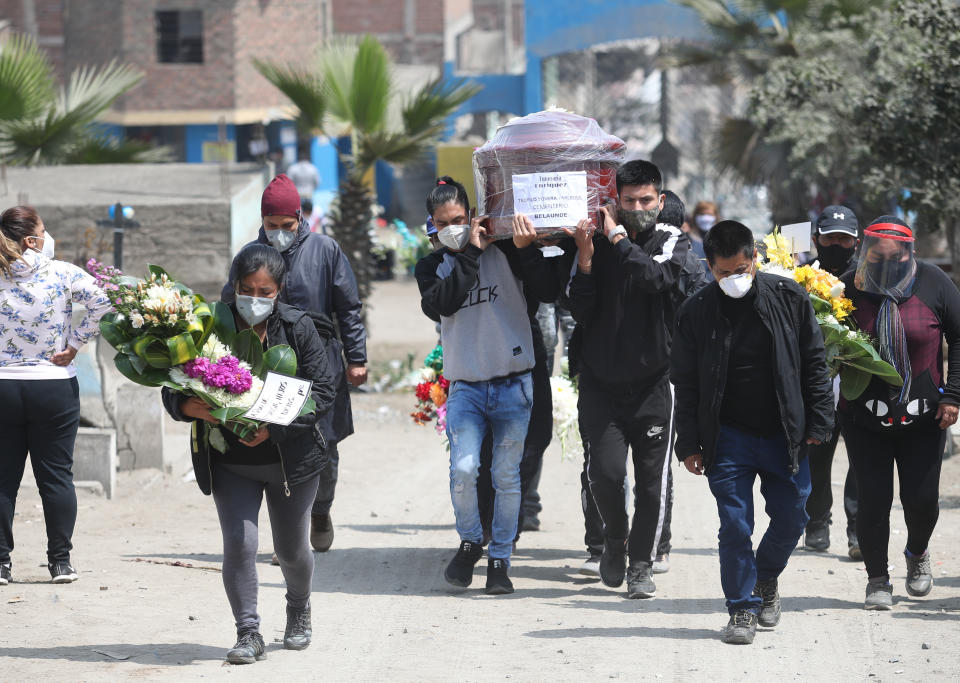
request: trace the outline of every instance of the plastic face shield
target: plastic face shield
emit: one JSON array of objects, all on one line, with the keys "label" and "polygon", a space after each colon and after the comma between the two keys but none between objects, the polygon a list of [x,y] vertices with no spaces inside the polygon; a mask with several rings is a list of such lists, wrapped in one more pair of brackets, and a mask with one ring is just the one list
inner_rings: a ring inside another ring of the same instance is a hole
[{"label": "plastic face shield", "polygon": [[855,285],[860,291],[896,298],[904,296],[912,283],[917,270],[914,248],[914,237],[911,229],[898,224],[889,223],[873,224],[866,228],[855,275]]}]

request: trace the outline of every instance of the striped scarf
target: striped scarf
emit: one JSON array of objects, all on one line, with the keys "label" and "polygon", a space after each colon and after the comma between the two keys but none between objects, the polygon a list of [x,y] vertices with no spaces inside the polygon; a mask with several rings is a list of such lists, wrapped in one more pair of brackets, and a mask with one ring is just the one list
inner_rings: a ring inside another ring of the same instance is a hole
[{"label": "striped scarf", "polygon": [[906,402],[910,394],[912,379],[912,371],[908,351],[906,334],[902,323],[897,300],[885,295],[879,308],[876,327],[879,343],[879,353],[882,358],[893,366],[903,379],[903,385],[900,391],[898,403],[902,404]]}]

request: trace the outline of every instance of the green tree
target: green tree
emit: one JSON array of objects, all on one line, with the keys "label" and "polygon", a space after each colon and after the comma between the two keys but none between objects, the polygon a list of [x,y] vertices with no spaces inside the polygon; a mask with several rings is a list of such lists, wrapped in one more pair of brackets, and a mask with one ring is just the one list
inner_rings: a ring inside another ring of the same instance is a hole
[{"label": "green tree", "polygon": [[[885,0],[707,0],[674,0],[675,4],[690,8],[699,15],[709,39],[700,43],[680,44],[668,50],[664,62],[667,66],[698,66],[707,68],[716,83],[740,82],[750,86],[780,60],[808,59],[805,37],[814,34],[847,39],[858,32],[857,18],[875,6],[885,4]],[[714,160],[723,168],[736,172],[745,182],[768,186],[774,224],[788,223],[807,213],[809,186],[792,174],[790,145],[769,135],[769,129],[750,116],[724,117],[717,131],[713,143]]]},{"label": "green tree", "polygon": [[76,163],[111,163],[162,160],[166,155],[165,150],[155,150],[142,143],[131,141],[119,141],[103,134],[95,120],[121,95],[139,82],[143,74],[130,67],[113,62],[100,69],[82,67],[75,70],[64,87],[57,89],[49,59],[30,36],[13,34],[0,42],[0,162],[21,165]]},{"label": "green tree", "polygon": [[369,295],[373,277],[370,230],[372,197],[367,178],[377,161],[401,164],[423,158],[443,134],[444,119],[480,90],[461,81],[434,80],[406,96],[393,85],[391,60],[380,43],[369,35],[358,41],[338,41],[322,48],[313,63],[308,66],[254,60],[254,67],[297,106],[296,122],[302,138],[323,134],[333,137],[350,136],[351,152],[340,156],[346,170],[341,180],[337,205],[331,211],[333,230],[352,266],[364,301]]},{"label": "green tree", "polygon": [[893,202],[918,213],[917,227],[928,234],[945,229],[955,273],[960,273],[960,239],[956,238],[960,208],[960,83],[956,75],[960,66],[960,7],[948,0],[900,0],[887,7],[877,8],[857,19],[857,31],[847,37],[810,35],[802,47],[807,59],[777,59],[752,89],[750,112],[752,123],[767,130],[769,139],[790,149],[788,161],[794,180],[825,185],[845,178],[853,192],[871,203],[876,213]]}]

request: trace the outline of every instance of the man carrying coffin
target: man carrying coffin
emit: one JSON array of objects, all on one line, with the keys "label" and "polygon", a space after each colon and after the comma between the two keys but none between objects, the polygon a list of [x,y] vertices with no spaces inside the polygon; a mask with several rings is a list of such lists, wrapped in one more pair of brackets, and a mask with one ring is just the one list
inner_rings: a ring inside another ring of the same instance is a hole
[{"label": "man carrying coffin", "polygon": [[533,400],[534,345],[524,289],[532,289],[537,300],[548,303],[556,298],[558,281],[554,267],[534,244],[538,236],[530,220],[519,214],[513,220],[513,239],[490,243],[483,225],[485,217],[473,218],[467,226],[466,194],[458,183],[451,199],[431,213],[443,248],[423,258],[416,269],[422,309],[428,316],[440,319],[445,377],[451,382],[447,402],[447,433],[450,445],[450,491],[461,545],[444,572],[447,583],[464,588],[472,582],[474,566],[482,555],[482,528],[476,487],[483,439],[489,428],[493,437],[492,482],[496,493],[488,554],[486,593],[494,595],[514,592],[508,575],[509,561],[517,531],[521,501],[520,468]]},{"label": "man carrying coffin", "polygon": [[[673,292],[689,249],[689,238],[675,226],[657,225],[657,216],[663,207],[662,180],[658,168],[648,161],[637,160],[624,163],[616,174],[618,205],[602,208],[603,232],[597,236],[591,221],[581,221],[575,231],[566,231],[576,240],[576,256],[565,264],[571,274],[563,302],[578,323],[580,338],[570,343],[571,364],[579,366],[579,417],[587,464],[588,484],[603,521],[604,545],[599,568],[600,578],[606,586],[619,587],[627,576],[629,598],[651,598],[656,592],[651,574],[666,514],[673,405],[669,376]],[[632,453],[635,487],[633,521],[630,525],[624,502],[628,448]]]}]

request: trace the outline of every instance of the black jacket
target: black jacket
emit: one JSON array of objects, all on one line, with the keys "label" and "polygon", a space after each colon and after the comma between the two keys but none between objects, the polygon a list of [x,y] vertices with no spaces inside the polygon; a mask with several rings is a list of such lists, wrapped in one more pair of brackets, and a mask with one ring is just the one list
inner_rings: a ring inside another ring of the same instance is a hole
[{"label": "black jacket", "polygon": [[564,275],[572,274],[560,304],[570,311],[580,329],[570,363],[581,372],[607,384],[653,385],[664,378],[669,370],[670,348],[674,316],[674,295],[689,249],[689,237],[673,226],[659,225],[637,234],[635,241],[625,237],[614,246],[604,237],[595,238],[591,273],[582,273],[577,266],[577,248],[567,243],[561,267]]},{"label": "black jacket", "polygon": [[[270,441],[278,446],[285,477],[285,485],[292,486],[307,480],[321,471],[328,463],[326,445],[332,436],[324,433],[324,424],[321,418],[331,409],[335,398],[335,384],[324,346],[310,317],[300,309],[278,302],[274,311],[267,320],[266,347],[285,344],[291,346],[297,357],[297,377],[313,381],[311,395],[317,406],[316,411],[299,417],[287,426],[269,424]],[[191,443],[197,484],[206,495],[211,493],[210,459],[214,457],[205,443]],[[169,414],[177,421],[192,421],[180,411],[180,405],[188,397],[164,387],[162,393],[164,406]],[[196,440],[200,421],[194,420],[192,439]]]},{"label": "black jacket", "polygon": [[[282,255],[287,267],[287,272],[280,296],[281,301],[304,310],[317,319],[323,316],[335,321],[339,334],[325,336],[327,356],[337,382],[337,399],[333,409],[324,416],[325,431],[332,435],[334,441],[340,441],[353,433],[352,413],[343,359],[344,353],[348,364],[366,364],[366,332],[362,318],[362,308],[355,277],[348,261],[337,242],[326,235],[311,232],[305,221],[301,220],[295,241]],[[236,276],[232,269],[222,291],[220,300],[231,305],[234,300],[233,282]],[[271,245],[262,226],[257,239],[252,243]],[[318,331],[322,331],[322,324],[318,322]]]},{"label": "black jacket", "polygon": [[[823,339],[807,292],[793,280],[759,272],[755,280],[757,291],[754,308],[773,338],[774,385],[778,399],[783,430],[788,442],[790,472],[796,472],[806,439],[812,438],[822,442],[831,438],[834,425],[832,385],[826,363]],[[713,461],[720,427],[719,414],[723,397],[732,328],[721,312],[720,297],[724,296],[717,283],[711,283],[689,299],[680,309],[671,357],[670,376],[675,388],[676,455],[682,461],[691,455],[702,454],[704,467],[709,469]]]}]

